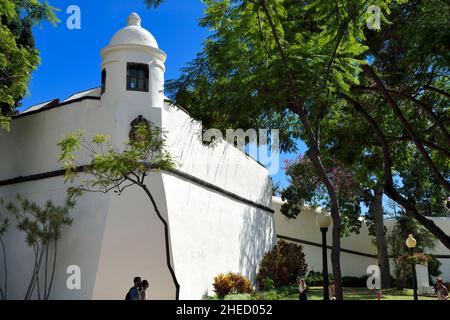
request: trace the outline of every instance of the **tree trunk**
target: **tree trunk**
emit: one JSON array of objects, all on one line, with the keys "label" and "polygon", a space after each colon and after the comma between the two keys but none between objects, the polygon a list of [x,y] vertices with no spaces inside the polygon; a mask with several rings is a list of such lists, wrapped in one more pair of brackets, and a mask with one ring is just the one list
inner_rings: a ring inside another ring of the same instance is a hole
[{"label": "tree trunk", "polygon": [[340,246],[341,236],[341,219],[338,199],[335,188],[330,179],[322,162],[318,145],[318,141],[314,134],[312,127],[305,113],[297,111],[297,112],[307,133],[307,143],[309,148],[308,153],[311,160],[322,182],[326,188],[330,198],[331,216],[333,221],[332,236],[333,241],[332,246],[331,258],[335,290],[335,295],[337,300],[343,300],[343,292],[341,275],[340,258],[341,244]]},{"label": "tree trunk", "polygon": [[374,190],[374,201],[371,209],[374,219],[374,226],[376,238],[378,261],[381,273],[381,286],[383,289],[390,288],[390,267],[388,249],[386,238],[385,228],[384,224],[383,207],[383,186],[378,183]]},{"label": "tree trunk", "polygon": [[337,300],[343,300],[343,292],[341,276],[340,257],[341,222],[339,204],[335,188],[328,176],[320,156],[319,141],[320,137],[317,137],[309,120],[305,113],[304,106],[304,99],[297,94],[298,90],[295,82],[293,73],[291,71],[289,63],[289,59],[283,47],[275,25],[266,2],[266,0],[259,0],[259,4],[265,15],[272,32],[274,39],[285,69],[284,71],[287,79],[287,86],[292,93],[292,98],[293,102],[289,109],[298,115],[303,126],[306,132],[307,140],[306,142],[309,149],[310,158],[322,182],[325,186],[330,197],[331,209],[331,214],[333,222],[332,238],[333,240],[331,257],[335,289],[335,295]]},{"label": "tree trunk", "polygon": [[54,255],[53,260],[52,271],[50,280],[49,285],[47,291],[47,295],[45,298],[45,300],[49,300],[49,299],[51,292],[56,269],[57,253],[58,252],[57,245],[57,240],[55,240],[54,243]]}]

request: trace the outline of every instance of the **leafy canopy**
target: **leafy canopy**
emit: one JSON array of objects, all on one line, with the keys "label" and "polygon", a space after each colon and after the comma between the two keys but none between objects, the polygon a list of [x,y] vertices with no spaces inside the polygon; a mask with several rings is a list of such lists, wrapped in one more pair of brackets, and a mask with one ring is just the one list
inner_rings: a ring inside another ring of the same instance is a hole
[{"label": "leafy canopy", "polygon": [[39,64],[39,51],[35,49],[32,31],[33,26],[44,20],[53,23],[58,21],[54,14],[55,8],[51,7],[47,2],[42,3],[37,0],[1,0],[0,3],[0,128],[8,129],[10,119],[19,105],[19,101],[23,98],[27,91],[27,85],[32,73]]}]

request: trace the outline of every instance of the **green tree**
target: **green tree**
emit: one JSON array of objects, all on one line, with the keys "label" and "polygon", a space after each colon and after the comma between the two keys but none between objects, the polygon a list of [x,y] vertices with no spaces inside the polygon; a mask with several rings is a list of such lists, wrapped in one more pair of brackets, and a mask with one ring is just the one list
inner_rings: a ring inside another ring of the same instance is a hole
[{"label": "green tree", "polygon": [[[289,186],[281,191],[282,199],[286,201],[281,208],[282,214],[289,218],[294,219],[301,213],[301,210],[306,204],[314,207],[324,207],[329,210],[329,206],[327,190],[321,182],[311,161],[308,157],[303,156],[299,159],[288,164],[286,168],[286,174],[290,182]],[[360,186],[354,178],[352,172],[332,159],[325,159],[326,167],[330,168],[327,174],[332,182],[337,193],[340,205],[341,219],[341,236],[348,236],[352,233],[358,233],[362,224],[360,219],[361,213],[361,209],[360,204],[362,200]]]},{"label": "green tree", "polygon": [[55,8],[51,7],[47,2],[43,3],[37,0],[2,0],[0,3],[0,128],[8,129],[10,119],[19,105],[27,90],[27,85],[33,70],[35,70],[39,63],[39,51],[35,48],[32,27],[44,20],[48,21],[54,24],[58,21],[54,14]]},{"label": "green tree", "polygon": [[[363,67],[364,71],[360,76],[360,84],[351,89],[352,96],[341,94],[349,104],[341,109],[349,113],[357,112],[359,119],[349,116],[354,124],[364,120],[368,130],[358,132],[367,138],[357,150],[361,150],[361,154],[374,154],[381,151],[379,162],[383,166],[378,175],[383,182],[385,194],[404,208],[407,215],[415,219],[437,237],[446,247],[450,248],[450,237],[431,220],[427,216],[447,214],[443,204],[449,190],[450,154],[448,99],[448,40],[450,33],[447,23],[449,16],[449,4],[445,1],[434,0],[430,1],[412,1],[392,7],[391,24],[382,29],[380,33],[373,33],[368,36],[366,43],[369,48],[368,57],[371,63]],[[355,110],[349,112],[348,106]]]},{"label": "green tree", "polygon": [[[44,206],[40,206],[36,203],[23,198],[18,194],[16,202],[10,202],[6,203],[1,199],[0,204],[16,217],[18,229],[26,234],[26,242],[29,247],[33,248],[35,259],[31,279],[25,295],[25,300],[31,300],[36,289],[38,299],[48,300],[51,293],[56,267],[57,255],[58,249],[57,245],[62,235],[62,227],[71,225],[73,221],[70,217],[69,212],[76,204],[71,200],[67,200],[64,206],[57,206],[49,199]],[[43,271],[44,276],[43,283],[41,276]],[[53,250],[49,249],[52,245]],[[50,258],[53,253],[53,259]]]},{"label": "green tree", "polygon": [[[202,52],[184,71],[180,79],[169,84],[174,99],[189,110],[194,116],[203,120],[206,126],[217,128],[255,128],[266,127],[284,128],[281,133],[283,149],[295,150],[296,138],[303,138],[309,149],[307,155],[311,160],[315,170],[327,192],[333,223],[333,247],[331,256],[337,299],[343,299],[341,279],[340,254],[341,221],[339,199],[321,155],[321,124],[331,102],[336,100],[336,93],[341,90],[345,92],[358,82],[359,65],[363,62],[359,58],[367,48],[363,43],[368,5],[378,5],[383,12],[388,10],[390,1],[359,1],[351,0],[338,2],[325,0],[305,1],[283,0],[228,0],[218,1],[206,0],[206,14],[200,24],[212,30],[213,34],[205,42]],[[159,5],[162,1],[146,0],[148,6]]]},{"label": "green tree", "polygon": [[[123,150],[117,150],[113,147],[110,137],[106,135],[95,135],[92,140],[87,139],[85,131],[79,131],[65,136],[59,143],[60,151],[60,162],[64,164],[66,172],[65,177],[66,181],[73,183],[81,172],[88,175],[89,179],[83,181],[77,186],[69,188],[69,198],[78,197],[87,192],[98,192],[105,193],[114,192],[119,195],[127,189],[133,186],[139,187],[148,197],[155,212],[164,227],[166,260],[176,291],[176,299],[179,299],[180,287],[173,269],[170,254],[169,226],[166,220],[161,214],[154,197],[146,182],[151,171],[173,170],[174,164],[169,154],[164,150],[165,138],[164,132],[159,128],[152,125],[145,121],[141,121],[134,126],[134,133]],[[83,164],[78,161],[78,153],[87,150],[89,160],[87,164]]]}]

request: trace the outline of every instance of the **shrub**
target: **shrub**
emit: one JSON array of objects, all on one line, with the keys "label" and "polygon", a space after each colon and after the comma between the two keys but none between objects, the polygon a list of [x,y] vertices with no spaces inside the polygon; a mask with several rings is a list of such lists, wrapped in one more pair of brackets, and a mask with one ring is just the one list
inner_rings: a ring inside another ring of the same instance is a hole
[{"label": "shrub", "polygon": [[231,293],[234,294],[240,294],[249,293],[253,292],[253,287],[251,281],[247,278],[242,275],[239,274],[229,273],[228,276],[231,280],[232,284],[232,288]]},{"label": "shrub", "polygon": [[280,240],[277,245],[269,252],[265,254],[260,264],[259,271],[257,277],[258,287],[262,290],[272,289],[269,287],[265,287],[270,283],[265,279],[272,279],[274,288],[295,283],[298,277],[303,277],[306,273],[307,269],[307,265],[305,261],[305,257],[302,246],[292,243],[288,243]]},{"label": "shrub", "polygon": [[428,262],[428,268],[430,277],[439,277],[442,273],[440,269],[440,268],[442,264],[435,256],[431,255],[430,254],[430,258]]},{"label": "shrub", "polygon": [[411,280],[412,276],[411,264],[414,263],[415,264],[428,265],[428,269],[429,273],[430,283],[433,284],[434,282],[433,278],[435,278],[441,275],[440,267],[442,263],[433,256],[422,253],[415,253],[412,257],[408,255],[399,256],[395,259],[396,267],[397,274],[396,281],[397,288],[401,289],[406,288],[411,288],[412,286]]},{"label": "shrub", "polygon": [[266,277],[268,278],[263,279],[262,285],[263,283],[263,288],[266,290],[270,290],[275,288],[274,281],[270,278]]},{"label": "shrub", "polygon": [[[323,284],[323,279],[322,272],[319,272],[311,270],[305,279],[306,284],[311,287],[314,286],[322,286]],[[333,280],[333,275],[331,274],[329,274],[329,281]]]},{"label": "shrub", "polygon": [[213,282],[214,291],[218,297],[222,299],[227,295],[232,294],[237,294],[252,293],[253,291],[251,281],[247,278],[239,274],[231,273],[225,274],[220,274],[214,278],[214,284]]}]

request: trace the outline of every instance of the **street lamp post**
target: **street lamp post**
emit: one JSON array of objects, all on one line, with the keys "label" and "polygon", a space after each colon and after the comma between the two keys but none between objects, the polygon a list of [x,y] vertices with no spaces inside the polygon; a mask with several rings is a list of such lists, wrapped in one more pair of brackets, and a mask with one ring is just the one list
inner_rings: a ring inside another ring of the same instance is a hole
[{"label": "street lamp post", "polygon": [[[415,265],[412,259],[411,259],[412,263],[412,274],[413,286],[413,290],[414,300],[418,300],[417,287],[417,283],[416,274]],[[410,257],[412,258],[414,253],[414,250],[416,246],[417,242],[413,237],[413,236],[411,233],[406,241],[406,245],[409,249]]]},{"label": "street lamp post", "polygon": [[323,300],[329,300],[329,285],[328,272],[327,249],[327,241],[326,236],[329,226],[331,222],[331,218],[330,215],[322,212],[321,208],[318,208],[316,211],[317,214],[316,221],[317,226],[319,227],[322,234],[322,245],[323,267]]}]

